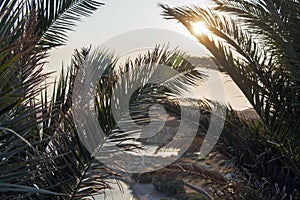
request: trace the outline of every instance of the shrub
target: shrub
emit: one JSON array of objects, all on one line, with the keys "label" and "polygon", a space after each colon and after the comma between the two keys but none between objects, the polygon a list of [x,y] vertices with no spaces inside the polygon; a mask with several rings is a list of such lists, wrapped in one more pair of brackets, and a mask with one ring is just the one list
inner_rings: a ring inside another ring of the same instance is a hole
[{"label": "shrub", "polygon": [[154,177],[152,181],[153,184],[155,189],[158,191],[163,193],[169,196],[180,194],[185,194],[184,183],[181,179],[165,177]]}]

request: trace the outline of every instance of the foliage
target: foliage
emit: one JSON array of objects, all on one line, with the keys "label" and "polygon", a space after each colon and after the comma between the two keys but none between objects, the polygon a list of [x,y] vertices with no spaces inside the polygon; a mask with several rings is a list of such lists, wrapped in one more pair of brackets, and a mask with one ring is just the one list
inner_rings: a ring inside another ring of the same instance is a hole
[{"label": "foliage", "polygon": [[[224,147],[231,156],[235,156],[241,166],[258,177],[260,192],[272,198],[291,198],[299,188],[300,164],[299,134],[300,128],[299,80],[299,60],[300,55],[299,46],[300,31],[299,26],[300,2],[296,0],[259,0],[241,1],[213,0],[216,4],[212,9],[199,7],[187,7],[171,8],[165,5],[161,5],[164,10],[164,16],[168,19],[175,19],[182,23],[211,53],[215,62],[220,70],[228,74],[242,91],[260,117],[263,123],[258,122],[254,124],[240,121],[237,116],[233,114],[227,120],[227,128],[222,135]],[[193,30],[193,23],[203,21],[210,32],[197,34]]]},{"label": "foliage", "polygon": [[152,183],[152,177],[150,176],[144,176],[141,174],[132,174],[131,176],[136,182],[141,183]]},{"label": "foliage", "polygon": [[[181,93],[181,89],[186,87],[187,85],[196,84],[196,79],[200,79],[206,77],[186,60],[184,54],[177,50],[169,50],[168,47],[162,47],[157,46],[154,50],[146,52],[145,54],[140,55],[134,60],[129,59],[124,63],[119,64],[115,59],[111,65],[107,65],[105,70],[98,82],[96,98],[96,108],[100,125],[106,136],[105,140],[105,145],[110,151],[112,148],[119,147],[114,150],[122,147],[128,150],[133,150],[137,148],[142,148],[141,145],[134,144],[133,140],[137,140],[135,134],[136,130],[125,131],[117,125],[118,123],[122,123],[122,121],[118,120],[112,111],[111,98],[112,100],[112,91],[118,81],[122,83],[118,85],[118,91],[127,91],[136,84],[137,79],[143,84],[134,92],[129,101],[129,106],[130,116],[138,125],[145,125],[151,121],[150,116],[147,114],[150,106],[154,104],[159,104],[165,106],[165,99],[172,97],[178,97]],[[148,80],[151,74],[152,68],[161,67],[161,65],[170,67],[177,70],[178,74],[171,78],[164,80],[160,83],[147,83]],[[128,103],[123,99],[114,99],[114,102],[120,102],[117,106],[120,117],[124,114],[123,103]],[[91,63],[96,63],[103,50],[96,49],[92,54],[94,59]],[[146,70],[140,70],[143,66],[147,66],[150,68]],[[101,151],[105,152],[105,147]],[[93,66],[90,68],[94,68],[97,66]],[[108,55],[103,57],[109,57]]]},{"label": "foliage", "polygon": [[[35,74],[43,78],[29,77],[34,81],[40,81],[35,85],[29,83],[25,86],[29,88],[29,96],[21,95],[10,95],[16,98],[16,104],[10,99],[6,100],[7,105],[2,103],[1,138],[1,174],[0,178],[1,190],[1,198],[5,199],[16,198],[43,199],[80,199],[100,193],[106,188],[111,188],[104,180],[108,178],[114,178],[118,175],[106,167],[92,156],[81,143],[73,121],[73,117],[71,112],[72,96],[75,80],[80,70],[91,56],[94,58],[105,59],[113,57],[106,52],[96,51],[91,53],[89,49],[84,49],[75,52],[71,65],[66,74],[63,69],[60,77],[54,88],[52,98],[48,100],[47,90],[38,86],[46,76],[39,71]],[[177,51],[156,48],[155,50],[137,58],[134,62],[129,60],[124,64],[125,68],[119,68],[113,58],[103,77],[99,77],[96,99],[96,108],[98,112],[99,122],[106,134],[111,145],[124,149],[118,142],[127,140],[129,134],[118,130],[112,116],[110,107],[111,91],[118,77],[122,77],[127,71],[145,64],[157,63],[166,64],[179,70],[178,81],[173,84],[178,87],[187,83],[181,82],[185,80],[192,84],[194,79],[203,77],[191,65],[182,58],[182,54]],[[150,95],[142,87],[133,98],[133,105],[131,109],[133,115],[135,110],[142,114],[142,107],[138,104],[134,104],[140,97]],[[40,36],[35,42],[36,50],[40,50],[41,54],[45,53],[45,46]],[[13,80],[4,73],[2,77],[8,81]],[[46,48],[58,45],[46,42]],[[165,89],[161,89],[159,95],[164,95]],[[35,58],[29,50],[28,57]],[[3,65],[10,70],[13,65]],[[162,97],[156,96],[153,100],[157,101]],[[128,84],[134,80],[124,79]],[[41,101],[37,101],[38,95],[40,95]],[[145,87],[159,87],[154,85]],[[39,62],[33,64],[34,68]],[[42,48],[38,46],[43,43]],[[7,83],[7,88],[11,85]],[[10,60],[4,55],[5,59]]]},{"label": "foliage", "polygon": [[[209,49],[213,55],[216,62],[221,70],[229,74],[245,95],[253,106],[273,135],[279,139],[285,144],[289,144],[290,141],[285,141],[294,137],[299,129],[298,123],[299,121],[298,92],[298,70],[297,66],[299,59],[297,54],[289,52],[297,52],[298,44],[291,41],[296,41],[298,31],[293,28],[288,29],[294,23],[298,22],[299,4],[294,1],[295,7],[287,13],[280,7],[279,2],[267,3],[272,1],[256,3],[255,1],[247,3],[238,1],[233,4],[226,1],[216,1],[220,4],[215,10],[205,9],[196,7],[192,8],[171,8],[164,6],[166,18],[174,18],[178,20],[182,23],[192,32],[191,22],[200,21],[204,21],[210,31],[210,36],[205,33],[198,35],[194,33],[195,37]],[[236,6],[236,12],[238,16],[241,12],[246,20],[241,19],[234,21],[230,15],[224,15],[219,10],[230,12],[226,9],[234,10],[233,5]],[[266,31],[271,27],[264,24],[256,24],[251,30],[247,25],[253,21],[259,21],[259,19],[264,21],[269,20],[275,30],[271,33]],[[273,37],[280,38],[285,37],[282,42],[274,41]],[[258,39],[254,39],[254,34],[260,34]],[[282,23],[287,26],[279,27],[279,23]],[[274,15],[280,17],[279,19],[271,17]],[[292,3],[287,0],[287,6]],[[289,138],[283,137],[289,133]],[[251,8],[256,10],[258,12],[253,12]],[[249,20],[244,16],[248,14]],[[287,23],[288,19],[293,22]],[[284,10],[290,7],[283,7]]]},{"label": "foliage", "polygon": [[196,193],[188,193],[190,194],[186,194],[185,200],[208,200],[208,198],[200,194]]},{"label": "foliage", "polygon": [[153,184],[155,189],[158,191],[163,192],[163,193],[168,195],[169,196],[181,194],[185,193],[184,184],[184,183],[182,180],[174,178],[164,177],[154,177],[152,181]]},{"label": "foliage", "polygon": [[283,156],[278,147],[270,144],[270,143],[262,134],[266,129],[261,121],[245,119],[245,118],[238,117],[235,111],[232,110],[228,113],[224,131],[221,136],[218,148],[224,153],[231,157],[238,165],[249,181],[249,186],[255,190],[260,195],[256,198],[267,199],[281,199],[290,196],[294,199],[299,199],[299,188],[300,186],[298,181],[299,177],[297,174],[297,168],[291,160],[287,157]]},{"label": "foliage", "polygon": [[[49,49],[63,44],[66,39],[66,31],[72,28],[81,16],[87,16],[101,4],[94,1],[31,1],[5,0],[0,2],[0,72],[1,82],[0,91],[1,95],[0,100],[0,159],[0,183],[1,199],[41,199],[50,198],[55,199],[68,198],[77,199],[109,186],[102,179],[113,174],[99,163],[90,163],[91,156],[80,143],[77,134],[74,130],[70,113],[70,91],[76,69],[72,67],[65,77],[64,72],[54,90],[53,98],[49,100],[43,83],[49,74],[42,74],[43,65]],[[93,174],[89,169],[97,169],[97,174]],[[89,183],[97,181],[97,186]],[[89,178],[84,177],[89,173]]]}]

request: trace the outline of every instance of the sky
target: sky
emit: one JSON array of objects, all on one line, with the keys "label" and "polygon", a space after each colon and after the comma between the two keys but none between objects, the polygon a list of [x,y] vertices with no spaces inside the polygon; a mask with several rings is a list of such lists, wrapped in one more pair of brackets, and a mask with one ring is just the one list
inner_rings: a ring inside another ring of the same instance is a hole
[{"label": "sky", "polygon": [[[108,0],[106,1],[100,1],[105,3],[105,5],[101,7],[88,18],[83,18],[82,21],[78,23],[73,32],[68,32],[69,38],[65,46],[59,48],[51,51],[51,55],[49,59],[50,63],[47,65],[56,70],[61,68],[62,62],[66,66],[70,61],[74,49],[89,46],[96,47],[100,45],[104,42],[122,33],[138,29],[151,28],[156,28],[174,31],[184,35],[189,38],[195,40],[183,25],[179,24],[174,20],[166,20],[161,16],[162,10],[157,4],[160,3],[166,4],[170,6],[191,5],[198,5],[207,6],[209,1],[210,0],[163,0],[159,1],[155,0]],[[203,51],[198,54],[203,54]]]},{"label": "sky", "polygon": [[[196,42],[196,40],[183,25],[174,20],[166,20],[161,16],[162,10],[157,4],[159,3],[166,4],[170,6],[195,5],[202,6],[208,6],[212,4],[209,0],[118,0],[106,0],[101,2],[106,4],[101,7],[88,18],[84,18],[78,23],[73,32],[68,33],[69,38],[65,46],[60,47],[51,51],[48,59],[49,63],[45,67],[45,72],[54,71],[60,71],[62,66],[66,67],[69,65],[74,49],[79,49],[83,47],[88,47],[92,44],[92,49],[101,46],[109,47],[111,51],[117,55],[123,54],[126,56],[130,55],[130,50],[137,51],[138,48],[148,48],[152,49],[156,43],[166,43],[170,42],[172,48],[178,46],[181,50],[185,51],[194,56],[210,56],[209,52],[200,44]],[[235,108],[239,110],[249,108],[249,103],[243,98],[239,89],[234,86],[232,82],[227,79],[222,77],[223,81],[226,82],[225,89],[214,86],[214,90],[209,93],[218,93],[218,91],[225,90],[226,96],[226,101],[230,103]],[[194,88],[190,93],[201,96],[206,89],[201,86],[198,88]],[[214,77],[207,82],[212,85],[214,84]]]}]

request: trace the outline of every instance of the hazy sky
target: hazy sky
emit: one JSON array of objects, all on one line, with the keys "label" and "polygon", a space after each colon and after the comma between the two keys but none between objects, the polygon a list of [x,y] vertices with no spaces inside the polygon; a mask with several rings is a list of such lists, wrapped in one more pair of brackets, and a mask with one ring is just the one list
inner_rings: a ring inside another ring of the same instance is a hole
[{"label": "hazy sky", "polygon": [[[60,69],[62,63],[66,64],[69,63],[74,49],[84,47],[91,45],[95,47],[101,44],[112,37],[125,32],[145,28],[157,28],[170,30],[178,32],[188,37],[193,38],[185,28],[174,20],[166,20],[161,16],[162,10],[157,4],[158,2],[172,6],[187,5],[208,5],[209,0],[163,0],[159,1],[155,0],[109,0],[105,1],[100,1],[105,3],[105,5],[99,8],[91,17],[85,18],[75,27],[74,32],[69,32],[69,38],[67,45],[51,51],[51,55],[49,59],[51,68],[56,70]],[[50,70],[48,66],[46,70]],[[198,53],[203,55],[203,52]]]},{"label": "hazy sky", "polygon": [[[138,41],[151,40],[152,42],[156,39],[165,43],[173,40],[183,50],[193,55],[202,56],[209,55],[207,50],[200,44],[196,42],[195,38],[187,31],[185,27],[174,20],[166,20],[161,16],[162,10],[157,4],[160,3],[166,4],[170,6],[191,5],[209,6],[210,0],[163,0],[159,1],[155,0],[107,0],[105,1],[100,1],[106,4],[101,7],[88,18],[83,18],[81,22],[78,23],[73,32],[68,32],[69,38],[66,45],[57,49],[51,51],[45,71],[60,71],[62,64],[62,62],[65,67],[69,65],[74,49],[89,46],[96,47],[108,41],[113,51],[115,46],[129,48],[130,44],[136,47],[143,47]],[[249,105],[241,96],[242,96],[241,92],[231,83],[226,83],[225,87],[226,99],[231,103],[234,108],[241,109],[246,109]],[[118,42],[118,36],[128,33],[132,35],[130,31],[145,29],[146,33],[151,27],[155,33],[157,29],[166,30],[160,35],[150,33],[138,37],[132,36],[126,41]],[[183,40],[179,39],[175,34],[166,32],[167,30],[177,32],[177,34],[182,34]],[[192,93],[199,93],[199,91],[203,91],[203,89],[195,88]],[[181,41],[185,41],[190,40],[188,43],[181,43]],[[213,79],[207,82],[215,83]],[[211,94],[213,92],[218,93],[218,91],[210,91]],[[117,41],[113,44],[113,40]]]}]

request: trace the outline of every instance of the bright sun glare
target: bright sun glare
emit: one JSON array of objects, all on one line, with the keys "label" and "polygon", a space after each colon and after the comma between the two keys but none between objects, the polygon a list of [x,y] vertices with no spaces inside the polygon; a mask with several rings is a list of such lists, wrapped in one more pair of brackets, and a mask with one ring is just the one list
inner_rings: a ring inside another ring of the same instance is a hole
[{"label": "bright sun glare", "polygon": [[209,32],[209,31],[204,22],[195,22],[191,24],[194,32],[196,34],[205,34]]}]

